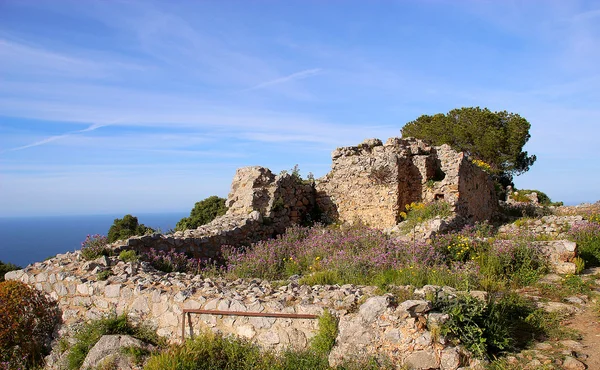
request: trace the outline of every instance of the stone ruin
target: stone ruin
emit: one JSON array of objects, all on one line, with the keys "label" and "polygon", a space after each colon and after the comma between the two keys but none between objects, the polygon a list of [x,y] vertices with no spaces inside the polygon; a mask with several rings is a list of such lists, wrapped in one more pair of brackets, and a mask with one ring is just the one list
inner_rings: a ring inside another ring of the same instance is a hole
[{"label": "stone ruin", "polygon": [[390,228],[402,221],[400,213],[405,211],[405,206],[414,202],[425,202],[444,201],[450,204],[456,214],[460,216],[468,223],[490,219],[497,208],[497,199],[493,182],[486,173],[472,163],[464,153],[456,152],[447,145],[434,147],[421,140],[413,139],[390,138],[384,145],[379,139],[369,139],[357,146],[338,148],[332,154],[333,163],[331,172],[317,182],[317,202],[330,218],[344,222],[360,221],[368,225],[379,228]]},{"label": "stone ruin", "polygon": [[[454,345],[432,330],[449,318],[434,311],[426,296],[454,296],[459,293],[454,288],[429,286],[414,291],[415,300],[394,303],[392,295],[377,296],[374,287],[349,285],[337,286],[301,286],[296,279],[283,286],[273,286],[267,281],[258,279],[229,281],[179,273],[166,274],[152,269],[147,262],[124,262],[113,256],[85,262],[80,252],[61,255],[6,274],[6,280],[20,280],[46,293],[59,303],[65,328],[84,320],[99,318],[111,312],[122,313],[156,328],[158,334],[177,342],[183,336],[190,337],[203,329],[241,336],[254,341],[266,348],[280,350],[290,347],[305,348],[318,329],[315,319],[279,319],[263,317],[238,317],[202,314],[189,316],[184,328],[184,309],[224,310],[263,313],[321,314],[327,308],[339,317],[339,333],[328,361],[332,366],[359,355],[379,354],[414,369],[456,370],[464,366],[476,368],[477,364],[462,347]],[[228,198],[226,214],[201,227],[168,235],[147,235],[113,243],[115,249],[143,250],[147,248],[171,249],[204,258],[218,258],[222,245],[243,246],[281,234],[291,225],[310,221],[319,215],[332,221],[359,222],[386,230],[399,224],[406,203],[447,201],[454,212],[453,219],[471,223],[491,218],[498,207],[493,184],[488,175],[472,163],[465,154],[456,152],[446,145],[434,147],[420,140],[391,138],[385,144],[374,138],[359,145],[334,150],[332,170],[324,177],[315,181],[306,181],[293,174],[275,175],[264,167],[247,167],[237,169]],[[551,262],[565,273],[574,269],[575,246],[562,240],[554,240],[541,247],[559,252]],[[549,233],[560,232],[562,219],[550,219],[535,226]],[[59,358],[46,364],[48,369],[60,368]],[[97,274],[110,271],[109,279],[101,281]],[[477,296],[486,293],[473,291],[472,295]]]},{"label": "stone ruin", "polygon": [[228,210],[226,214],[196,229],[177,232],[171,235],[150,235],[132,238],[114,244],[115,248],[140,250],[151,248],[189,253],[195,257],[217,259],[223,245],[240,247],[281,234],[290,225],[323,220],[344,223],[361,222],[372,227],[383,229],[392,228],[402,221],[401,214],[409,203],[442,201],[447,202],[454,212],[451,223],[456,226],[490,219],[496,211],[498,204],[493,183],[488,174],[472,163],[466,154],[454,151],[447,145],[435,147],[417,139],[390,138],[384,145],[380,139],[369,139],[357,146],[337,148],[332,155],[333,163],[331,172],[316,181],[302,180],[297,175],[285,173],[274,175],[269,169],[262,167],[244,167],[236,171],[226,203]]}]

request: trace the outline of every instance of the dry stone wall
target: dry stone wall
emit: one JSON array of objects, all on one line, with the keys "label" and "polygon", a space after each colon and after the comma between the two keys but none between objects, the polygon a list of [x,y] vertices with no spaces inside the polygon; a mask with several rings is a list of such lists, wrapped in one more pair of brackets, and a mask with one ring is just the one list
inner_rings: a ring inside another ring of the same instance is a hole
[{"label": "dry stone wall", "polygon": [[[293,281],[286,285],[277,287],[259,279],[229,281],[221,278],[211,279],[187,274],[158,272],[145,263],[119,261],[116,257],[101,257],[93,261],[84,261],[79,252],[61,255],[6,274],[6,280],[20,280],[47,294],[59,303],[64,326],[102,317],[111,313],[127,313],[132,320],[145,323],[156,329],[158,334],[176,343],[180,340],[184,308],[198,309],[271,313],[299,313],[320,315],[326,307],[340,318],[340,330],[329,361],[333,366],[346,359],[356,359],[359,354],[387,358],[415,369],[435,369],[454,370],[469,363],[469,356],[464,350],[451,345],[442,337],[435,337],[428,328],[444,319],[442,314],[431,312],[431,302],[421,299],[408,301],[397,304],[390,295],[374,296],[375,287],[347,285],[339,286],[306,286]],[[190,315],[191,320],[186,320],[185,333],[187,338],[202,330],[206,330],[239,336],[255,341],[265,348],[279,350],[291,347],[305,349],[318,329],[318,321],[314,319],[292,319],[207,315]],[[111,276],[106,280],[100,282],[98,272],[109,271]],[[445,290],[456,293],[451,287]]]}]

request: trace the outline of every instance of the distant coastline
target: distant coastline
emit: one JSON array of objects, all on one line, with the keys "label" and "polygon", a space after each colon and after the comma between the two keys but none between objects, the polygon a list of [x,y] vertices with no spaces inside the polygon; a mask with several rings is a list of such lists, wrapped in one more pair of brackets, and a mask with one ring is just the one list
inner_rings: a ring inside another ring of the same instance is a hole
[{"label": "distant coastline", "polygon": [[[115,218],[122,218],[125,214],[105,214],[101,215],[34,216],[0,217],[0,234],[2,238],[0,242],[0,261],[9,262],[24,267],[29,264],[40,261],[57,254],[79,249],[82,242],[88,234],[101,234],[106,235]],[[176,223],[182,218],[188,216],[190,212],[180,212],[133,214],[142,223],[153,228],[158,228],[163,232],[175,227]]]}]

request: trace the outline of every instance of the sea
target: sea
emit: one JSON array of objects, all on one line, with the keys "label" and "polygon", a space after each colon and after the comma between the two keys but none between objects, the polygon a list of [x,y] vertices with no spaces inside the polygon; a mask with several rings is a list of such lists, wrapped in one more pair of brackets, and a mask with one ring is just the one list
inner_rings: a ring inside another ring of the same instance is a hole
[{"label": "sea", "polygon": [[[107,235],[109,229],[116,218],[121,218],[125,215],[89,215],[67,216],[23,217],[0,218],[0,261],[17,265],[23,267],[35,262],[42,261],[57,254],[80,249],[87,235],[99,234]],[[181,218],[189,216],[189,211],[185,212],[173,213],[134,214],[138,219],[139,223],[165,232],[174,228],[176,224]]]}]

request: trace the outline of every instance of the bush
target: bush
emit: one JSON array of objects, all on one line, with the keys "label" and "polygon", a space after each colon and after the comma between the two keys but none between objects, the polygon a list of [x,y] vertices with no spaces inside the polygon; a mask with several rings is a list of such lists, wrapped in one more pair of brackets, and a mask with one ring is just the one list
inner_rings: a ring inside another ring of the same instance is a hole
[{"label": "bush", "polygon": [[60,315],[56,302],[52,301],[42,293],[18,281],[6,281],[0,283],[0,367],[5,365],[9,368],[26,368],[33,367],[41,363],[43,356],[47,354],[48,346],[54,327],[58,323]]},{"label": "bush", "polygon": [[147,327],[133,325],[128,319],[126,314],[118,316],[114,315],[87,323],[74,335],[76,341],[67,354],[68,368],[74,370],[80,368],[88,353],[91,349],[100,339],[104,335],[112,335],[116,334],[129,335],[148,343],[160,346],[165,346],[165,340],[161,338],[153,331]]},{"label": "bush", "polygon": [[586,267],[600,266],[600,223],[583,222],[575,225],[569,230],[568,235],[571,240],[576,242],[578,247],[578,255],[584,262]]},{"label": "bush", "polygon": [[477,357],[482,358],[490,358],[505,351],[525,348],[532,340],[543,337],[548,334],[550,327],[546,325],[557,320],[547,320],[548,314],[539,309],[535,309],[532,303],[516,294],[512,293],[499,298],[495,298],[485,301],[466,294],[453,298],[446,298],[434,302],[434,309],[448,314],[450,318],[442,327],[442,334],[447,335],[461,343]]},{"label": "bush", "polygon": [[311,343],[311,348],[316,352],[324,356],[328,356],[335,343],[338,332],[338,318],[333,315],[326,308],[323,313],[319,318],[319,330],[315,337],[312,338]]},{"label": "bush", "polygon": [[198,261],[192,258],[188,258],[184,253],[180,253],[170,250],[167,252],[151,248],[149,251],[142,254],[141,259],[148,262],[156,269],[167,273],[174,272],[188,272],[192,273],[198,271]]},{"label": "bush", "polygon": [[134,262],[138,260],[139,258],[135,250],[127,250],[120,252],[120,253],[118,258],[124,262]]},{"label": "bush", "polygon": [[129,214],[123,217],[123,219],[116,218],[113,224],[110,228],[108,232],[108,242],[111,243],[118,240],[124,240],[132,236],[149,234],[154,232],[155,230],[142,224],[139,224],[137,218]]},{"label": "bush", "polygon": [[87,235],[86,239],[82,242],[81,255],[87,260],[92,260],[104,255],[108,256],[111,255],[111,249],[107,247],[108,241],[106,237],[99,234],[93,235]]},{"label": "bush", "polygon": [[401,212],[400,217],[406,221],[403,224],[403,228],[407,229],[413,227],[422,222],[438,217],[447,217],[452,215],[452,208],[449,203],[442,201],[437,201],[430,203],[420,203],[414,202],[405,206],[406,212]]},{"label": "bush", "polygon": [[194,229],[210,222],[217,217],[225,214],[227,210],[225,203],[226,199],[215,196],[211,196],[196,203],[194,207],[191,211],[189,217],[182,218],[176,225],[175,230],[180,231],[188,229]]},{"label": "bush", "polygon": [[11,263],[5,263],[1,261],[0,262],[0,282],[2,282],[5,280],[4,277],[7,272],[21,269],[22,268]]}]

